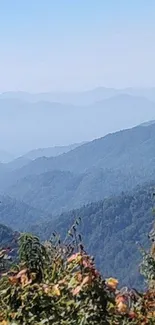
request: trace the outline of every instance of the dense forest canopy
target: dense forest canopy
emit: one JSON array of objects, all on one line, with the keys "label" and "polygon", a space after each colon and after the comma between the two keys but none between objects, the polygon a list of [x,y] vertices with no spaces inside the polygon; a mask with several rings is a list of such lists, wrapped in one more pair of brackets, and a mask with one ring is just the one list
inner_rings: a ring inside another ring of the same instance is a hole
[{"label": "dense forest canopy", "polygon": [[139,273],[138,267],[140,259],[140,254],[138,248],[137,243],[141,244],[147,247],[148,243],[148,239],[146,233],[150,231],[154,217],[152,213],[152,209],[154,202],[153,197],[155,182],[153,181],[137,187],[128,193],[123,193],[118,196],[113,196],[97,202],[91,203],[80,208],[69,211],[57,216],[44,213],[44,211],[37,210],[26,204],[7,197],[1,197],[0,212],[0,220],[10,227],[10,225],[16,230],[23,230],[32,232],[37,235],[43,240],[49,239],[54,229],[64,237],[67,230],[71,225],[76,217],[81,217],[81,223],[80,228],[81,232],[84,236],[84,240],[86,247],[90,253],[95,256],[96,264],[103,275],[110,276],[114,273],[119,279],[120,283],[132,286],[137,286],[142,287],[143,283]]},{"label": "dense forest canopy", "polygon": [[81,217],[80,231],[84,236],[84,241],[87,249],[95,258],[97,265],[102,273],[108,276],[115,274],[119,279],[122,284],[132,286],[137,285],[141,286],[142,284],[141,278],[139,275],[138,265],[140,260],[140,255],[137,243],[141,244],[147,247],[148,243],[147,233],[151,229],[154,218],[152,211],[154,203],[153,195],[155,182],[138,187],[129,194],[122,193],[120,196],[108,198],[102,201],[89,204],[79,209],[70,211],[53,218],[50,220],[30,226],[31,231],[40,236],[41,239],[45,240],[50,238],[53,229],[55,230],[63,236],[67,230],[72,225],[74,218]]}]

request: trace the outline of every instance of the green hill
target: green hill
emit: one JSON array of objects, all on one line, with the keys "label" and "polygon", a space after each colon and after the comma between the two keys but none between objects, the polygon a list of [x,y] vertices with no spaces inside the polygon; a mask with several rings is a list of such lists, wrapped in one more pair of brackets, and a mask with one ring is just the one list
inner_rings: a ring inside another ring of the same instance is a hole
[{"label": "green hill", "polygon": [[32,226],[30,230],[37,234],[44,240],[50,237],[53,231],[55,230],[63,236],[77,218],[81,218],[80,232],[84,235],[85,243],[89,253],[94,255],[98,266],[105,276],[112,276],[113,273],[118,277],[123,285],[125,284],[130,286],[141,285],[141,279],[139,276],[137,265],[139,265],[140,257],[140,253],[136,242],[138,242],[146,247],[147,247],[147,234],[151,229],[154,218],[152,211],[153,202],[152,198],[155,182],[136,188],[133,192],[127,195],[122,193],[122,195],[105,199],[105,200],[90,204],[78,209],[62,214],[48,222],[44,221],[43,223]]}]

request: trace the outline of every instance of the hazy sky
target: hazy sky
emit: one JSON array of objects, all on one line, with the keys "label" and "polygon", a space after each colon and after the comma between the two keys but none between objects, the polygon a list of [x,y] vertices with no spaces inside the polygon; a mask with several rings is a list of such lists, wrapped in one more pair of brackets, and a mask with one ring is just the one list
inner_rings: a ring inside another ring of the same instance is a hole
[{"label": "hazy sky", "polygon": [[0,91],[14,90],[37,91],[68,90],[75,90],[92,88],[99,86],[116,87],[139,86],[155,86],[155,0],[36,0],[0,0]]}]

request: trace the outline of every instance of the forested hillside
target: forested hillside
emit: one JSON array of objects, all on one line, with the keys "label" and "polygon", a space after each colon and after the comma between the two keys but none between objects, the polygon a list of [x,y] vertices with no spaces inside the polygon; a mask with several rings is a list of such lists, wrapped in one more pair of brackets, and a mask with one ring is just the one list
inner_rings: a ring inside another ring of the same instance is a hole
[{"label": "forested hillside", "polygon": [[51,213],[57,214],[70,209],[79,207],[90,202],[100,200],[110,195],[118,195],[123,191],[128,192],[137,185],[154,179],[155,175],[155,124],[149,123],[147,127],[141,126],[111,134],[83,145],[67,153],[54,158],[48,158],[44,157],[34,160],[23,167],[15,170],[2,173],[0,185],[2,191],[33,206]]},{"label": "forested hillside", "polygon": [[110,134],[106,136],[87,143],[67,153],[54,158],[47,158],[43,157],[35,160],[19,170],[19,178],[24,177],[30,174],[39,174],[48,171],[60,169],[75,172],[81,172],[93,168],[93,167],[122,169],[125,171],[129,171],[136,172],[140,168],[148,168],[149,165],[153,166],[154,162],[155,123],[148,126],[149,127],[138,126],[134,128],[125,130]]},{"label": "forested hillside", "polygon": [[139,264],[140,253],[136,242],[138,242],[146,247],[147,247],[147,238],[146,234],[151,229],[154,218],[152,211],[153,204],[153,195],[155,182],[135,189],[130,195],[124,194],[117,197],[112,197],[96,203],[92,203],[83,207],[82,208],[65,213],[54,219],[48,222],[44,221],[43,223],[34,225],[30,230],[37,234],[44,240],[50,237],[55,230],[63,236],[77,218],[81,218],[81,223],[80,230],[84,237],[86,246],[89,252],[95,256],[96,263],[105,276],[110,276],[115,273],[120,280],[121,284],[125,284],[130,286],[141,285],[141,279],[139,276],[137,265]]},{"label": "forested hillside", "polygon": [[24,203],[11,198],[7,196],[0,195],[0,224],[4,224],[9,227],[13,228],[15,230],[26,230],[28,226],[34,223],[39,222],[47,218],[49,218],[48,217],[45,212],[43,212],[33,208],[30,206]]},{"label": "forested hillside", "polygon": [[134,188],[136,184],[142,184],[149,179],[154,179],[155,172],[152,170],[145,174],[141,175],[141,171],[135,175],[125,173],[119,170],[97,168],[93,168],[92,170],[82,173],[77,174],[66,171],[53,171],[44,173],[37,175],[30,175],[18,181],[13,185],[6,189],[6,193],[12,197],[16,198],[17,200],[21,200],[37,209],[45,210],[48,213],[57,214],[74,208],[78,208],[83,205],[92,202],[104,199],[104,197],[112,196],[120,194],[122,191],[127,192]]},{"label": "forested hillside", "polygon": [[16,233],[10,228],[2,224],[0,224],[0,247],[14,246],[14,241]]},{"label": "forested hillside", "polygon": [[27,230],[37,234],[44,240],[49,239],[55,229],[63,236],[77,218],[81,218],[80,232],[84,235],[84,241],[89,252],[95,256],[96,262],[100,270],[107,276],[109,276],[114,273],[119,277],[121,284],[136,285],[141,286],[141,278],[139,278],[137,266],[140,258],[139,250],[136,242],[147,246],[147,238],[146,233],[151,229],[154,216],[152,210],[154,204],[153,197],[155,182],[151,182],[142,186],[139,186],[128,194],[123,192],[120,196],[114,196],[95,203],[88,204],[79,209],[64,213],[59,216],[52,216],[33,208],[28,205],[10,198],[1,196],[0,213],[0,222],[12,227],[16,230]]}]

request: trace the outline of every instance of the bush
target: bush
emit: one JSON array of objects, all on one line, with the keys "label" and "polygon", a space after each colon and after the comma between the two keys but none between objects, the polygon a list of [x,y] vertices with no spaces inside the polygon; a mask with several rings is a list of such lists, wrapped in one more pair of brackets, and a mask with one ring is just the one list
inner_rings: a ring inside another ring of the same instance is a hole
[{"label": "bush", "polygon": [[[52,325],[96,325],[155,324],[155,289],[151,285],[146,293],[139,293],[135,290],[130,290],[126,288],[118,290],[118,282],[116,278],[103,279],[96,269],[93,258],[88,255],[84,249],[81,241],[81,237],[77,232],[77,227],[78,221],[76,221],[67,236],[63,244],[58,235],[54,233],[51,241],[42,244],[37,237],[27,234],[21,234],[19,241],[19,264],[10,266],[6,273],[4,262],[0,280],[0,324],[3,325],[15,324],[20,325],[39,325],[43,324]],[[145,258],[151,256],[150,264],[155,262],[154,256],[146,253]],[[4,254],[0,253],[1,260],[4,259]],[[147,279],[150,281],[150,274]],[[147,266],[145,270],[147,274]]]}]

